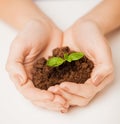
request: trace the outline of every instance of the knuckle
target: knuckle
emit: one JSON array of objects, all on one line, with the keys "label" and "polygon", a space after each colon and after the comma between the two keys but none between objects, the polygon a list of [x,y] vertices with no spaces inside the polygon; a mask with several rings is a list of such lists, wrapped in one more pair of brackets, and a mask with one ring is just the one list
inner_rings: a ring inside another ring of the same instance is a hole
[{"label": "knuckle", "polygon": [[91,98],[95,92],[96,91],[92,88],[93,89],[90,89],[87,91],[86,98]]},{"label": "knuckle", "polygon": [[5,68],[7,72],[9,72],[13,70],[13,68],[12,64],[6,64]]},{"label": "knuckle", "polygon": [[114,72],[114,68],[113,65],[108,65],[110,66],[106,66],[104,69],[105,72],[109,73],[113,73]]},{"label": "knuckle", "polygon": [[85,99],[83,103],[82,102],[81,107],[84,107],[88,105],[89,101],[88,99]]},{"label": "knuckle", "polygon": [[87,99],[80,100],[78,104],[78,106],[83,107],[87,106],[90,100],[91,99],[85,98]]}]

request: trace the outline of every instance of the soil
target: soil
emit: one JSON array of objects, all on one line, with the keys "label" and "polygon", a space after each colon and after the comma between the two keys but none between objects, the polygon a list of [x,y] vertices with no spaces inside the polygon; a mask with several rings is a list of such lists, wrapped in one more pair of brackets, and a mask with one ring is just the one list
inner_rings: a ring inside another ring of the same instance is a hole
[{"label": "soil", "polygon": [[[43,57],[39,59],[35,64],[34,62],[32,73],[33,77],[32,78],[34,86],[40,89],[46,90],[51,86],[55,86],[53,85],[59,84],[65,81],[79,83],[83,83],[88,79],[90,78],[92,70],[93,70],[94,66],[93,62],[90,60],[85,56],[80,59],[76,61],[68,62],[67,61],[63,63],[63,64],[58,67],[50,67],[46,65],[47,59],[46,59]],[[55,57],[61,57],[63,58],[65,52],[69,54],[77,51],[71,51],[69,47],[63,47],[61,48],[57,48],[53,50],[53,55],[48,57],[48,58]]]}]

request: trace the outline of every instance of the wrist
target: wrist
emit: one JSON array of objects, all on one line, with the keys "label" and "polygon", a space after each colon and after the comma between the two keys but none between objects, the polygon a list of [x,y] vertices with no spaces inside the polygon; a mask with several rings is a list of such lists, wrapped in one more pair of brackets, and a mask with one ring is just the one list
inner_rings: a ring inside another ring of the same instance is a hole
[{"label": "wrist", "polygon": [[95,21],[90,19],[82,18],[80,18],[80,19],[76,21],[76,23],[72,26],[75,27],[86,27],[91,28],[92,27],[97,28],[104,36],[105,33],[102,29],[100,25]]},{"label": "wrist", "polygon": [[19,23],[18,21],[16,22],[20,25],[17,26],[20,26],[16,29],[20,29],[20,30],[24,28],[24,26],[28,24],[30,22],[38,22],[42,24],[47,27],[52,26],[53,25],[52,21],[49,20],[41,15],[37,14],[32,15],[34,16],[28,16],[20,17],[16,20],[19,20]]}]

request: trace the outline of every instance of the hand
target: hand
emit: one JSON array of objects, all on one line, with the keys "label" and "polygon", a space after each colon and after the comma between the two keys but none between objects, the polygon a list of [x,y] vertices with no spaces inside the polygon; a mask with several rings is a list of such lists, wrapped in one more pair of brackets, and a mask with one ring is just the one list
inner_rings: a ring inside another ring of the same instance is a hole
[{"label": "hand", "polygon": [[64,82],[59,86],[50,87],[49,90],[50,91],[51,91],[62,96],[66,99],[67,99],[70,105],[84,106],[88,104],[92,98],[108,84],[113,80],[113,74],[114,76],[113,70],[113,66],[111,52],[106,40],[97,26],[97,25],[92,22],[88,21],[84,21],[86,22],[78,22],[76,23],[64,33],[64,37],[63,46],[68,46],[72,49],[74,50],[83,52],[89,59],[93,61],[94,65],[94,67],[93,71],[91,75],[91,78],[86,81],[85,84],[77,84],[70,82]]},{"label": "hand", "polygon": [[48,22],[46,23],[41,21],[35,20],[30,22],[29,22],[27,26],[23,29],[12,43],[11,46],[6,67],[10,77],[15,84],[18,90],[27,98],[34,104],[38,106],[53,110],[65,112],[69,106],[66,102],[61,96],[57,95],[55,95],[49,91],[46,91],[35,88],[31,80],[32,78],[31,73],[31,69],[33,65],[34,62],[41,57],[45,57],[49,56],[54,48],[59,47],[61,46],[62,32],[56,27],[52,24]]}]

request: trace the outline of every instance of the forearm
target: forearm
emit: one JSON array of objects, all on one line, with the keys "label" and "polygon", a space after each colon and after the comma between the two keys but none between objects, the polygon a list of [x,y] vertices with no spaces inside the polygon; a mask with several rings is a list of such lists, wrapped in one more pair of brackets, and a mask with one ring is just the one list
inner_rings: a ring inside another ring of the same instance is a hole
[{"label": "forearm", "polygon": [[0,18],[12,26],[17,29],[22,29],[26,24],[28,22],[31,20],[32,20],[36,19],[41,21],[45,23],[45,22],[49,20],[50,23],[50,19],[41,12],[43,11],[39,11],[41,10],[34,4],[32,0],[0,0]]},{"label": "forearm", "polygon": [[97,24],[103,33],[104,34],[106,34],[115,29],[119,27],[120,25],[120,0],[105,0],[102,2],[91,11],[80,19],[79,21],[78,19],[78,22],[82,20],[84,21],[85,20],[89,20]]}]

